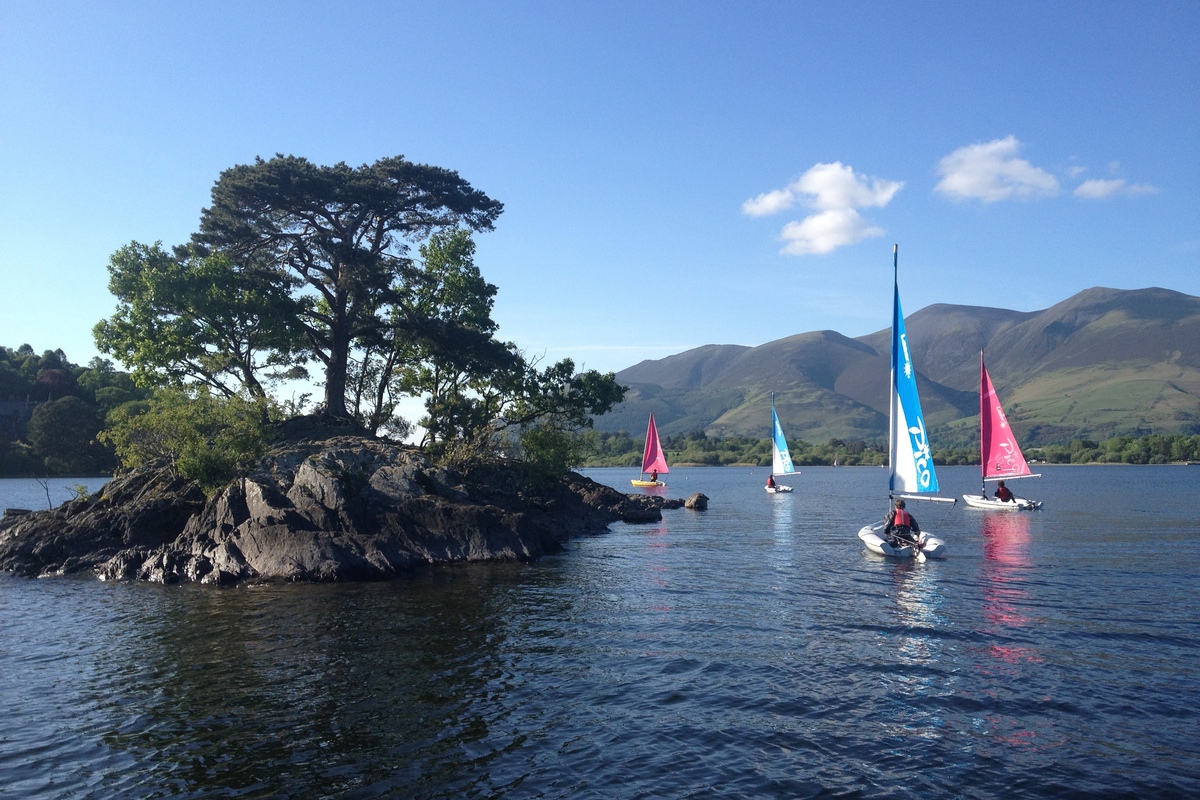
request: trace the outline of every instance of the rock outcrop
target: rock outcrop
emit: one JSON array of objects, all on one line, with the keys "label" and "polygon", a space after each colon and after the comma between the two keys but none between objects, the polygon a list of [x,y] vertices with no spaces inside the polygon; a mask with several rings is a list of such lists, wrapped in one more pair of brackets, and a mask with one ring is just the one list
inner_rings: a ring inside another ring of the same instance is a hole
[{"label": "rock outcrop", "polygon": [[559,549],[568,537],[602,531],[613,521],[650,522],[661,519],[661,508],[682,506],[682,501],[624,494],[573,473],[552,488],[536,493],[521,491],[503,469],[468,478],[432,464],[424,454],[406,447],[357,436],[343,436],[319,442],[289,443],[276,447],[255,471],[206,499],[196,485],[171,476],[166,469],[142,469],[112,480],[101,492],[54,509],[0,519],[0,570],[33,576],[94,570],[103,579],[137,579],[168,583],[187,581],[227,585],[252,580],[342,581],[387,579],[417,565],[460,561],[531,560]]}]

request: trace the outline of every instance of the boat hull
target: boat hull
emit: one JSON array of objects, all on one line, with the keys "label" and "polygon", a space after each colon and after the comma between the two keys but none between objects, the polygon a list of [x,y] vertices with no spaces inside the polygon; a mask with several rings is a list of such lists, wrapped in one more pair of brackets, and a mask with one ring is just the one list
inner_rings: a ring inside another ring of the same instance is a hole
[{"label": "boat hull", "polygon": [[981,509],[1002,511],[1035,510],[1042,508],[1042,501],[1034,501],[1018,497],[1010,502],[1001,501],[981,495],[963,495],[963,499],[969,507]]},{"label": "boat hull", "polygon": [[766,492],[770,494],[781,494],[790,493],[793,491],[793,487],[781,485],[778,485],[774,487],[765,487]]},{"label": "boat hull", "polygon": [[[868,550],[880,555],[896,558],[913,558],[915,549],[909,545],[897,548],[892,546],[883,536],[884,522],[880,522],[862,527],[858,535]],[[925,532],[918,534],[922,552],[928,558],[946,558],[947,550],[944,541]]]},{"label": "boat hull", "polygon": [[666,485],[663,481],[659,481],[631,480],[631,484],[636,487],[662,487]]}]

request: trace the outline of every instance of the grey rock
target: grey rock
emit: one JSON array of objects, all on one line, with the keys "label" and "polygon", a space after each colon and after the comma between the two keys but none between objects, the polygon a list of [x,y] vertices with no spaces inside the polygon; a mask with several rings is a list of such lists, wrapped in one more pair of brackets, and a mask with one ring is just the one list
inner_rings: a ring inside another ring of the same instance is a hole
[{"label": "grey rock", "polygon": [[173,477],[165,468],[139,470],[117,478],[94,496],[48,511],[0,519],[0,570],[31,576],[92,570],[103,579],[229,585],[251,580],[332,581],[387,579],[420,565],[465,561],[532,560],[561,548],[568,537],[604,531],[612,521],[653,522],[662,519],[662,508],[680,508],[682,501],[622,493],[573,473],[540,492],[523,491],[509,471],[499,468],[466,476],[433,465],[420,451],[366,437],[345,435],[322,441],[285,442],[276,446],[257,469],[206,499],[196,486]]}]

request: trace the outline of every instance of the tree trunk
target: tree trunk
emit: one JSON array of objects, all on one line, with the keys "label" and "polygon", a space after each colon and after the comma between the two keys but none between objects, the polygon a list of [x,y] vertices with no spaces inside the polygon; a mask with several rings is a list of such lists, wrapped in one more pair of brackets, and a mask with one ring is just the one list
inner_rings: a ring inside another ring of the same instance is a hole
[{"label": "tree trunk", "polygon": [[325,395],[325,413],[330,417],[351,419],[346,404],[346,390],[350,343],[350,323],[345,308],[345,301],[341,300],[339,309],[334,313],[332,330],[330,332],[330,346],[329,359],[326,366]]}]

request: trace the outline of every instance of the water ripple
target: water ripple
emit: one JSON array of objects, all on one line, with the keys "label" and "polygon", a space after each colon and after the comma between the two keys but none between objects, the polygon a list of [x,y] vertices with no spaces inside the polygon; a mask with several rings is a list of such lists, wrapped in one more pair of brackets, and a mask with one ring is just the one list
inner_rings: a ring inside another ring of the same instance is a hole
[{"label": "water ripple", "polygon": [[1098,515],[1115,530],[1097,528],[1094,503],[1108,481],[1129,481],[1134,473],[1117,470],[1057,471],[1045,512],[999,521],[959,511],[930,519],[952,544],[951,558],[923,565],[890,562],[861,552],[853,532],[883,509],[862,510],[877,474],[850,470],[812,470],[794,495],[763,498],[758,477],[739,470],[693,472],[713,502],[708,513],[672,512],[658,526],[617,526],[536,564],[430,569],[391,584],[331,586],[257,586],[232,590],[0,578],[0,706],[7,712],[0,733],[1,795],[34,798],[375,798],[762,797],[897,798],[1200,797],[1200,721],[1188,701],[1200,687],[1200,593],[1191,564],[1152,554],[1187,545],[1200,503],[1164,469],[1137,490],[1149,507],[1188,497],[1157,529],[1139,522],[1143,548],[1087,546],[1128,537],[1119,507]]}]

